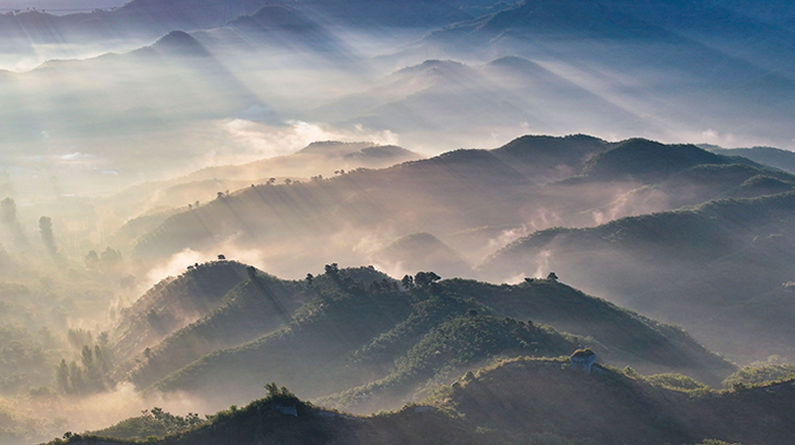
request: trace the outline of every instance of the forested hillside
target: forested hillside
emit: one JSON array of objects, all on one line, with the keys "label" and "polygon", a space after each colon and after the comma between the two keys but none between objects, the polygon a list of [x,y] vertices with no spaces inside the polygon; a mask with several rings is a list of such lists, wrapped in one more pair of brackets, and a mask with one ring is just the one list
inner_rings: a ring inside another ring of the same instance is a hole
[{"label": "forested hillside", "polygon": [[[249,267],[244,278],[208,312],[144,350],[143,343],[130,359],[117,365],[112,375],[149,391],[187,392],[215,406],[244,403],[249,394],[267,377],[293,386],[301,397],[321,399],[327,404],[364,413],[386,408],[393,409],[424,394],[453,375],[497,357],[528,355],[554,357],[567,354],[580,347],[590,346],[610,361],[646,372],[680,372],[717,385],[736,368],[691,339],[684,331],[649,319],[580,292],[551,278],[524,281],[517,285],[495,285],[464,279],[441,280],[434,272],[422,272],[396,280],[371,268],[343,268],[327,264],[324,273],[297,281],[280,280]],[[193,268],[174,282],[204,276],[214,267],[244,268],[227,261]],[[235,380],[222,377],[235,374]]]},{"label": "forested hillside", "polygon": [[523,272],[532,274],[539,259],[574,284],[596,292],[613,295],[616,301],[643,312],[681,323],[711,348],[740,356],[754,350],[753,356],[761,359],[776,353],[791,355],[791,310],[787,299],[793,289],[789,284],[795,274],[790,247],[793,237],[791,220],[795,206],[795,194],[789,192],[755,198],[717,200],[693,208],[620,219],[593,228],[581,229],[556,228],[538,232],[514,242],[480,266],[484,274],[508,276]]},{"label": "forested hillside", "polygon": [[624,443],[721,445],[731,443],[786,444],[792,433],[791,412],[792,381],[768,383],[751,388],[742,387],[721,391],[707,390],[678,375],[642,376],[630,368],[621,371],[606,365],[594,365],[590,373],[570,367],[567,359],[554,360],[520,357],[467,373],[449,386],[439,387],[434,396],[419,405],[411,404],[399,410],[368,417],[356,417],[303,402],[285,388],[274,384],[265,385],[269,396],[240,409],[235,406],[203,419],[174,416],[157,408],[102,431],[66,437],[68,443],[120,443],[126,438],[141,440],[148,432],[147,442],[199,444],[233,440],[237,443],[386,443],[419,444],[447,443],[496,444],[557,444]]}]

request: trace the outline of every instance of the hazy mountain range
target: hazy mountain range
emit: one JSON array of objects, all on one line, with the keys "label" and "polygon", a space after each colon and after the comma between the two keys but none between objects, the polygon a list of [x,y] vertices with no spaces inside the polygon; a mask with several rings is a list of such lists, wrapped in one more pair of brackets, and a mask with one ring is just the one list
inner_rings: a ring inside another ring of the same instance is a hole
[{"label": "hazy mountain range", "polygon": [[476,0],[226,0],[133,0],[127,3],[0,2],[0,128],[0,444],[59,443],[435,443],[579,445],[637,443],[691,445],[783,444],[792,436],[793,329],[795,172],[793,120],[795,7],[774,1]]}]

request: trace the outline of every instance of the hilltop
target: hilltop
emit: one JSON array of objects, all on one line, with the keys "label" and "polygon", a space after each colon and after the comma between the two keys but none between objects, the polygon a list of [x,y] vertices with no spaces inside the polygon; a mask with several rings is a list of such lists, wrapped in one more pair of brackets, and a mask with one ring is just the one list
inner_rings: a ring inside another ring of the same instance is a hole
[{"label": "hilltop", "polygon": [[239,190],[255,184],[323,176],[332,177],[336,173],[363,168],[383,168],[404,162],[420,159],[421,155],[400,147],[380,145],[371,142],[346,143],[335,141],[314,142],[293,154],[273,157],[236,165],[225,165],[203,168],[183,176],[164,181],[153,181],[133,186],[108,198],[106,202],[117,213],[131,218],[114,234],[114,241],[119,245],[131,245],[141,234],[154,229],[170,216],[186,211],[184,206],[197,207],[217,197],[219,191]]},{"label": "hilltop", "polygon": [[[740,158],[715,155],[692,145],[666,145],[639,139],[611,143],[587,136],[577,135],[565,137],[525,136],[494,150],[460,149],[427,159],[407,162],[378,170],[351,170],[330,178],[314,177],[308,182],[256,184],[184,212],[167,215],[157,229],[150,229],[138,239],[133,253],[143,258],[162,258],[187,248],[200,251],[210,249],[218,242],[233,237],[239,242],[267,246],[263,259],[274,265],[273,273],[295,276],[295,270],[316,269],[342,258],[353,264],[379,260],[374,253],[395,240],[416,233],[430,233],[455,251],[467,252],[466,262],[478,262],[508,241],[499,241],[503,233],[522,233],[561,225],[579,227],[621,217],[697,204],[727,196],[727,190],[738,196],[758,196],[790,187],[795,178]],[[709,187],[704,187],[705,176],[722,167],[731,167],[747,172],[742,174],[711,175]],[[468,275],[468,270],[462,266],[454,275]],[[317,145],[310,152],[322,151],[323,145]],[[743,183],[760,174],[758,180]]]},{"label": "hilltop", "polygon": [[281,280],[247,268],[247,277],[224,295],[215,308],[143,351],[143,344],[131,359],[115,367],[114,376],[134,382],[138,388],[165,392],[184,391],[217,406],[239,403],[265,378],[276,379],[296,388],[301,397],[317,399],[341,408],[366,413],[385,408],[394,409],[425,394],[427,390],[459,373],[499,356],[558,356],[588,345],[610,360],[646,372],[680,372],[716,384],[736,370],[733,365],[700,346],[681,330],[641,316],[551,280],[527,281],[515,286],[495,285],[462,279],[442,280],[433,272],[420,272],[399,282],[371,268],[342,268],[327,264],[325,273],[298,281]]},{"label": "hilltop", "polygon": [[119,320],[110,331],[110,343],[115,355],[123,359],[157,343],[173,332],[189,324],[211,312],[222,304],[225,295],[247,277],[246,265],[233,261],[220,261],[198,264],[178,277],[169,277],[159,282],[142,296],[131,306],[122,310]]},{"label": "hilltop", "polygon": [[734,148],[728,149],[712,145],[699,145],[703,148],[718,154],[732,156],[741,156],[759,163],[786,171],[790,173],[795,173],[795,155],[792,151],[769,147]]},{"label": "hilltop", "polygon": [[791,330],[791,311],[786,299],[793,289],[788,285],[793,275],[791,247],[793,237],[791,221],[795,207],[795,193],[788,192],[754,198],[717,200],[692,208],[619,219],[593,228],[579,229],[556,228],[537,232],[514,242],[479,267],[484,276],[504,276],[533,272],[542,255],[546,265],[575,285],[600,294],[609,294],[620,304],[682,325],[712,349],[741,357],[755,350],[750,359],[762,359],[771,353],[792,357]]},{"label": "hilltop", "polygon": [[[358,417],[322,408],[301,400],[284,387],[267,384],[268,396],[242,408],[232,407],[202,420],[174,416],[157,409],[98,432],[70,436],[68,443],[126,443],[106,436],[141,438],[146,430],[157,434],[146,442],[169,444],[185,443],[198,444],[232,441],[241,444],[268,442],[291,443],[356,444],[360,443],[447,444],[571,443],[577,445],[596,443],[701,444],[724,444],[716,440],[767,445],[786,443],[793,432],[791,399],[795,386],[789,381],[723,391],[709,391],[683,388],[688,382],[680,376],[642,376],[629,369],[622,371],[597,363],[588,374],[581,369],[570,369],[567,360],[536,359],[519,357],[468,373],[449,386],[440,387],[435,396],[421,405],[408,405],[399,410],[368,417]],[[677,386],[663,385],[661,381],[676,382]],[[162,438],[164,430],[171,433]]]}]

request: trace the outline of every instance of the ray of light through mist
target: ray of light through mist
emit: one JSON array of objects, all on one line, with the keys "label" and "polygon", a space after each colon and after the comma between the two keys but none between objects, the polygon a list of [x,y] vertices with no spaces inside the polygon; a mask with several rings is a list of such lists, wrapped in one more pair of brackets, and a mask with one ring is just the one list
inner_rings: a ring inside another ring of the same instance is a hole
[{"label": "ray of light through mist", "polygon": [[[237,422],[250,401],[268,396],[286,424],[315,409],[334,438],[343,423],[353,444],[394,434],[413,444],[418,418],[437,423],[459,443],[511,443],[519,436],[533,443],[636,443],[638,435],[588,436],[594,431],[613,431],[620,422],[586,423],[572,413],[564,428],[553,414],[561,402],[521,379],[510,380],[511,394],[495,391],[513,375],[539,368],[538,381],[560,374],[575,389],[584,379],[556,360],[586,349],[599,357],[594,367],[641,388],[637,404],[672,407],[635,429],[655,432],[649,443],[679,444],[704,439],[764,443],[752,425],[791,425],[767,398],[779,394],[748,389],[795,372],[793,343],[795,139],[795,9],[784,2],[388,0],[0,0],[0,445],[22,445],[98,431],[148,442],[193,428]],[[727,400],[746,389],[759,408],[736,437],[715,422],[679,421],[676,413],[720,417],[708,410],[725,402],[727,413],[742,412]],[[525,413],[524,390],[540,408],[523,423],[495,407],[500,423],[483,422],[483,399]],[[704,409],[695,414],[676,404],[680,398]]]}]

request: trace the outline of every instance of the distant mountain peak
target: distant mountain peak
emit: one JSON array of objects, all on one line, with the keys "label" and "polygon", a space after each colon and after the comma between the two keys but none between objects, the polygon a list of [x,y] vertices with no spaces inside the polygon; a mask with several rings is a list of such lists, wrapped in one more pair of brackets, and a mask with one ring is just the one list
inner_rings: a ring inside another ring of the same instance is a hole
[{"label": "distant mountain peak", "polygon": [[411,66],[398,70],[395,74],[415,74],[431,70],[461,70],[459,69],[469,68],[463,63],[451,60],[428,59],[417,65]]},{"label": "distant mountain peak", "polygon": [[314,30],[321,27],[295,9],[282,5],[265,5],[252,14],[241,17],[230,23],[231,26],[240,26],[255,27],[264,30],[268,29],[294,31],[307,31]]},{"label": "distant mountain peak", "polygon": [[400,161],[411,160],[415,160],[421,158],[418,154],[395,145],[383,145],[372,142],[351,142],[329,141],[317,141],[310,144],[303,149],[297,152],[297,154],[312,155],[317,155],[331,157],[337,157],[349,159],[358,158],[384,159],[393,158]]},{"label": "distant mountain peak", "polygon": [[378,145],[372,142],[344,142],[327,140],[329,141],[316,141],[311,143],[306,147],[300,150],[298,153],[309,154],[338,155],[342,155],[358,151]]},{"label": "distant mountain peak", "polygon": [[203,45],[188,33],[180,30],[176,30],[169,33],[158,40],[150,47],[155,50],[170,53],[177,55],[202,56],[205,57],[210,55]]}]

